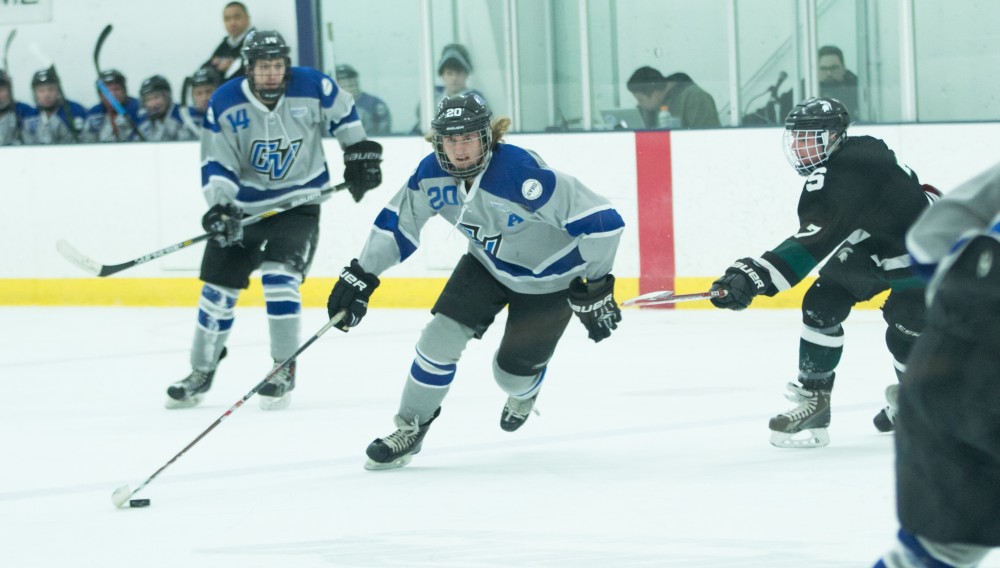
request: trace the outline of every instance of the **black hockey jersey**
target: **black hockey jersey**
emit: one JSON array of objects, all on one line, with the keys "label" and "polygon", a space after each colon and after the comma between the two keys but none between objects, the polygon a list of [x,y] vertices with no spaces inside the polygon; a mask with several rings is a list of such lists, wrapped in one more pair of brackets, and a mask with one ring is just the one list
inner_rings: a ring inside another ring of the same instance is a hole
[{"label": "black hockey jersey", "polygon": [[882,140],[867,136],[849,137],[824,165],[816,169],[806,178],[798,205],[799,227],[797,232],[756,260],[769,271],[773,283],[764,294],[772,296],[797,284],[828,255],[841,245],[863,243],[862,248],[870,255],[873,269],[896,290],[923,284],[909,271],[910,261],[905,245],[905,232],[936,196],[924,191],[915,173],[897,160],[895,155]]}]

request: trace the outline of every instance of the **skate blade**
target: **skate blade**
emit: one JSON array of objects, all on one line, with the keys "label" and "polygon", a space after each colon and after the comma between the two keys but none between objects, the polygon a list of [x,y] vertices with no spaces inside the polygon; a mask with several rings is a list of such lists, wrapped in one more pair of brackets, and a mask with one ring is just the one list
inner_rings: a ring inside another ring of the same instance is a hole
[{"label": "skate blade", "polygon": [[803,430],[794,434],[772,431],[770,441],[771,445],[780,448],[800,449],[826,447],[830,441],[829,435],[826,428],[814,428]]},{"label": "skate blade", "polygon": [[365,469],[372,471],[401,468],[408,464],[412,459],[412,454],[407,454],[391,462],[386,463],[376,462],[370,459],[367,460],[364,466]]},{"label": "skate blade", "polygon": [[164,405],[166,409],[182,409],[195,407],[203,401],[203,394],[199,394],[183,400],[178,400],[168,397],[166,400]]},{"label": "skate blade", "polygon": [[278,410],[282,410],[288,408],[291,402],[291,396],[289,392],[280,397],[260,396],[260,408],[265,411]]}]

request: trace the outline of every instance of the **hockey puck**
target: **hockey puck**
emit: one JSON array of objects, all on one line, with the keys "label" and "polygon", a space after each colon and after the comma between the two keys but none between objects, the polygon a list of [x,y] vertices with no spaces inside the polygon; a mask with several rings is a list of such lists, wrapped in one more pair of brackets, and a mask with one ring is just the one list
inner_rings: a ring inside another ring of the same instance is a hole
[{"label": "hockey puck", "polygon": [[129,506],[132,508],[137,508],[148,507],[150,504],[150,499],[133,499],[129,501]]}]

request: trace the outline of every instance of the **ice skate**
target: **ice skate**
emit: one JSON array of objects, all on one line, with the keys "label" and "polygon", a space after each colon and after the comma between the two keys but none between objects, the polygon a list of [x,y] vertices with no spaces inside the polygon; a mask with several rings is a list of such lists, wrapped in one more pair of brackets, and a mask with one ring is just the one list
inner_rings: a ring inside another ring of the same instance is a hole
[{"label": "ice skate", "polygon": [[529,399],[517,399],[513,397],[509,397],[501,414],[500,425],[503,430],[510,432],[516,431],[524,424],[533,411],[536,415],[541,415],[534,405],[537,398],[537,393]]},{"label": "ice skate", "polygon": [[191,408],[201,403],[206,392],[210,389],[215,371],[206,371],[193,370],[187,377],[170,385],[167,390],[168,398],[164,406],[169,409]]},{"label": "ice skate", "polygon": [[431,423],[440,415],[440,406],[430,419],[422,424],[418,423],[419,417],[408,423],[397,415],[394,419],[398,429],[391,434],[384,438],[378,438],[369,445],[366,451],[368,458],[364,469],[376,470],[400,468],[408,464],[414,455],[420,451],[422,443]]},{"label": "ice skate", "polygon": [[782,448],[802,448],[823,447],[829,444],[829,436],[827,430],[831,419],[830,404],[831,390],[812,390],[796,384],[788,383],[789,392],[785,396],[791,401],[797,403],[796,407],[770,419],[769,427],[772,431],[770,442],[774,446]]},{"label": "ice skate", "polygon": [[894,431],[895,427],[895,422],[898,410],[898,384],[888,385],[885,391],[885,397],[888,404],[874,417],[873,421],[874,425],[879,432],[885,433]]},{"label": "ice skate", "polygon": [[257,393],[260,397],[260,406],[262,410],[279,410],[287,408],[290,404],[291,400],[291,392],[295,387],[296,361],[292,362],[273,376]]}]

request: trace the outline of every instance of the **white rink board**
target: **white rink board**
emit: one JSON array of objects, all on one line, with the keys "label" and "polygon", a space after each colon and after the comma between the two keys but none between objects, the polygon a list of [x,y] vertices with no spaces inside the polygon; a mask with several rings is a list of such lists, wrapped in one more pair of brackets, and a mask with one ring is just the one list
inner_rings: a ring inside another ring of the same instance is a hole
[{"label": "white rink board", "polygon": [[[200,220],[205,208],[200,189],[198,143],[163,143],[6,148],[0,149],[0,167],[8,210],[0,229],[6,248],[0,278],[75,278],[83,274],[56,254],[54,242],[63,237],[100,262],[121,262],[201,233]],[[795,207],[802,181],[785,161],[780,146],[781,128],[676,131],[671,134],[677,277],[704,277],[716,275],[735,258],[765,251],[796,231]],[[636,167],[634,135],[624,133],[601,133],[510,135],[510,141],[537,151],[552,167],[566,171],[611,200],[628,223],[614,271],[621,277],[638,277],[639,266],[636,197]],[[1000,154],[1000,123],[855,127],[850,133],[882,136],[922,178],[946,191],[993,164]],[[324,204],[320,249],[310,275],[331,278],[360,251],[375,216],[431,147],[418,137],[378,138],[385,148],[384,183],[356,205],[345,191]],[[386,274],[392,277],[444,277],[467,242],[442,220],[434,219],[424,230],[421,247],[413,259]],[[195,277],[202,247],[196,246],[161,260],[129,270],[128,277]],[[334,181],[341,180],[341,150],[332,138],[325,145]]]}]

